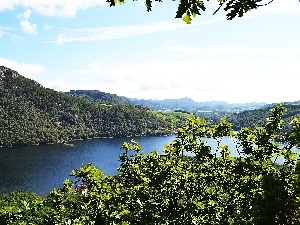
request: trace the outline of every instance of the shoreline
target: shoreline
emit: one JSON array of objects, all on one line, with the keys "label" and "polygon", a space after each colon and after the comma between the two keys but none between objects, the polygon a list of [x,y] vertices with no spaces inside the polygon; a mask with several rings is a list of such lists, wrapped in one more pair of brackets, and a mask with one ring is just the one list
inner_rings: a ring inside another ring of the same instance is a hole
[{"label": "shoreline", "polygon": [[175,135],[177,134],[177,132],[173,132],[175,133],[167,134],[153,135],[137,134],[129,136],[117,136],[101,137],[97,137],[82,139],[77,139],[65,140],[58,142],[54,143],[56,142],[42,143],[25,145],[16,145],[0,146],[0,148],[6,148],[23,147],[37,146],[50,145],[57,145],[62,144],[67,146],[71,146],[72,144],[72,142],[79,141],[91,140],[96,139],[108,139],[119,138],[123,138],[128,137],[126,138],[135,137],[157,137],[166,136],[164,137]]}]

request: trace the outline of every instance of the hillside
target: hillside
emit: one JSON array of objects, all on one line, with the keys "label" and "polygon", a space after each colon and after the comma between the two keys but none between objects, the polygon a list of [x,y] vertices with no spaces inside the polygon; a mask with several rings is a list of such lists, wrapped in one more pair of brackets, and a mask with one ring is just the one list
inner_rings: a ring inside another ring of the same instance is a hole
[{"label": "hillside", "polygon": [[146,100],[142,99],[130,98],[123,97],[126,101],[130,102],[135,105],[142,105],[150,108],[156,110],[172,110],[179,109],[185,111],[192,112],[194,113],[198,111],[209,111],[220,112],[220,111],[224,112],[239,111],[255,109],[262,107],[267,104],[262,102],[256,103],[257,102],[247,103],[235,103],[231,104],[223,101],[213,101],[201,102],[197,102],[190,98],[171,99],[157,100]]},{"label": "hillside", "polygon": [[[243,112],[237,112],[226,116],[226,120],[227,120],[233,124],[233,128],[234,130],[238,130],[243,127],[253,127],[258,125],[260,126],[266,123],[270,110],[276,104],[272,104],[260,109],[241,111]],[[286,109],[285,113],[283,116],[283,118],[286,122],[284,126],[284,130],[289,129],[289,123],[294,117],[299,116],[300,116],[300,105],[299,101],[295,102],[288,102],[282,103]]]},{"label": "hillside", "polygon": [[127,101],[120,97],[115,94],[113,94],[102,92],[98,90],[70,90],[70,92],[65,92],[70,95],[88,99],[89,100],[94,100],[100,103],[105,104],[116,104],[121,105],[125,104],[129,104],[131,103]]},{"label": "hillside", "polygon": [[[143,107],[137,107],[126,104],[102,104],[84,98],[80,98],[45,88],[35,81],[24,77],[17,72],[5,67],[0,66],[0,146],[11,146],[28,145],[52,143],[60,143],[76,139],[83,139],[99,137],[110,137],[140,135],[152,135],[169,134],[174,133],[175,125],[180,118],[175,119]],[[110,103],[107,99],[105,103]]]}]

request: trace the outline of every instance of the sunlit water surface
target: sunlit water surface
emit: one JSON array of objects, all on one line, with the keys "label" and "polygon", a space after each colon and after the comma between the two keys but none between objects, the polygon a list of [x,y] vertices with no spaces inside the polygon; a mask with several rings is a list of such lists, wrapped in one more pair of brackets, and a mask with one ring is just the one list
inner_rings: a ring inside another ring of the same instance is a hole
[{"label": "sunlit water surface", "polygon": [[[61,144],[10,148],[0,148],[0,194],[6,193],[19,190],[26,190],[34,192],[40,195],[46,195],[55,188],[61,187],[63,182],[66,178],[74,179],[68,175],[73,169],[78,168],[84,164],[91,163],[104,171],[105,174],[111,175],[118,173],[119,161],[119,155],[123,153],[121,147],[124,141],[128,142],[133,138],[109,138],[105,139],[97,139],[82,141],[77,141],[73,142],[74,146],[69,146]],[[143,153],[154,151],[162,153],[164,145],[170,143],[176,136],[160,136],[158,137],[135,137],[134,139],[138,141],[140,145],[143,149]],[[221,144],[228,144],[231,149],[235,149],[235,144],[231,139],[224,137]],[[208,143],[214,148],[217,143],[207,139]],[[237,154],[236,150],[233,155]]]}]

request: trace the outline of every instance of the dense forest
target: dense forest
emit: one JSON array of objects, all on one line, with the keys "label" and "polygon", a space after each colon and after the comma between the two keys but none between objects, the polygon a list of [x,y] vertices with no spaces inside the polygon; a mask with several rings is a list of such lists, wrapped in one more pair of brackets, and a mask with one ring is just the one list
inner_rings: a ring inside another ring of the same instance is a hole
[{"label": "dense forest", "polygon": [[[248,103],[241,103],[231,104],[226,102],[220,101],[197,102],[189,98],[172,99],[158,100],[148,100],[132,98],[128,98],[123,96],[118,96],[114,94],[107,93],[96,90],[72,90],[66,93],[70,95],[95,101],[104,104],[122,104],[120,105],[129,104],[134,105],[140,107],[144,107],[163,112],[166,114],[177,114],[182,113],[193,114],[199,117],[204,117],[208,121],[214,124],[218,123],[222,118],[228,117],[235,124],[234,127],[239,127],[238,124],[244,122],[242,117],[237,118],[233,116],[238,114],[240,112],[246,111],[250,114],[257,114],[255,109],[266,108],[266,103],[261,102],[257,103],[256,102]],[[257,121],[256,121],[251,125],[255,125]],[[268,111],[266,111],[267,116]],[[258,119],[260,118],[258,115]]]},{"label": "dense forest", "polygon": [[[243,127],[248,127],[263,126],[267,121],[268,116],[269,112],[272,107],[272,105],[268,105],[265,107],[260,109],[241,111],[243,112],[238,112],[230,114],[228,114],[224,117],[225,119],[233,124],[233,128],[234,130],[238,130],[242,128]],[[300,106],[299,102],[286,102],[282,104],[285,106],[285,112],[283,116],[281,117],[283,118],[285,122],[283,126],[283,131],[286,132],[291,128],[289,123],[291,122],[293,118],[298,117],[300,114]]]},{"label": "dense forest", "polygon": [[51,89],[45,88],[33,80],[27,78],[8,68],[1,66],[0,72],[0,146],[11,146],[30,145],[52,143],[61,143],[76,139],[85,139],[99,137],[112,137],[142,135],[165,135],[174,133],[181,122],[185,120],[187,114],[182,113],[169,115],[139,106],[133,106],[124,102],[116,101],[112,98],[100,102],[55,91]]},{"label": "dense forest", "polygon": [[[243,127],[249,126],[252,127],[265,124],[270,108],[274,105],[267,105],[262,108],[252,110],[238,111],[233,112],[223,108],[218,111],[203,111],[195,110],[195,103],[193,100],[186,98],[179,100],[166,100],[163,107],[176,107],[172,110],[156,111],[148,108],[149,105],[138,105],[143,102],[135,102],[116,95],[94,90],[72,90],[66,93],[59,92],[43,87],[33,80],[25,78],[15,71],[4,67],[0,67],[0,146],[9,146],[30,145],[52,143],[61,143],[77,139],[84,139],[100,137],[113,137],[143,135],[165,135],[175,133],[189,115],[191,113],[199,117],[203,117],[208,121],[214,124],[218,123],[223,117],[233,124],[233,129],[238,130]],[[296,116],[300,114],[300,106],[298,101],[291,103],[284,103],[286,110],[284,117],[286,123],[283,127],[283,131],[290,129],[289,122]],[[247,106],[256,107],[263,107],[254,103]],[[222,102],[215,102],[215,106],[219,107]],[[182,107],[178,105],[181,101]]]},{"label": "dense forest", "polygon": [[111,104],[126,105],[130,104],[130,101],[126,101],[124,98],[120,97],[115,94],[113,94],[102,92],[98,90],[70,90],[70,92],[65,92],[70,95],[88,99],[90,100],[94,100],[100,103],[105,104]]}]

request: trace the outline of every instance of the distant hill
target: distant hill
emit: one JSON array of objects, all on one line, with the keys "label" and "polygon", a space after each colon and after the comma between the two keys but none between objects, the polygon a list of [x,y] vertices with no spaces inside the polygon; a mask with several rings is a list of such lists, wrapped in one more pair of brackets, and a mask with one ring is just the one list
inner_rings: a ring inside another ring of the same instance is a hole
[{"label": "distant hill", "polygon": [[[211,122],[216,123],[222,118],[226,118],[229,122],[233,123],[233,127],[236,131],[243,127],[248,126],[253,127],[257,125],[261,125],[265,124],[267,119],[269,115],[270,109],[280,103],[267,104],[263,102],[240,103],[232,104],[228,103],[224,101],[217,101],[197,102],[190,98],[171,99],[159,100],[146,100],[142,99],[130,98],[123,97],[126,101],[130,102],[135,105],[142,105],[150,108],[151,109],[166,111],[169,110],[189,112],[193,113],[200,117],[204,117]],[[296,116],[300,116],[300,100],[293,102],[285,102],[281,103],[286,107],[286,112],[283,117],[287,122],[284,126],[284,130],[289,129],[288,122],[292,120]]]},{"label": "distant hill", "polygon": [[70,95],[97,101],[104,104],[129,104],[139,106],[143,106],[154,110],[169,111],[174,111],[178,110],[190,112],[203,111],[219,111],[226,112],[249,110],[256,109],[264,107],[267,104],[263,102],[239,103],[228,103],[224,101],[215,101],[197,102],[192,99],[187,97],[183,98],[175,99],[153,100],[149,100],[133,98],[129,98],[124,96],[120,96],[113,94],[102,92],[98,90],[70,90],[70,92],[65,92]]},{"label": "distant hill", "polygon": [[[165,115],[148,109],[144,107],[132,106],[115,96],[111,98],[107,95],[102,102],[93,101],[80,97],[72,96],[43,87],[35,81],[24,77],[17,72],[0,65],[0,146],[12,146],[54,143],[59,143],[77,139],[84,139],[98,137],[108,137],[140,135],[152,135],[169,134],[174,133],[179,120],[184,118]],[[89,96],[91,92],[84,93]]]},{"label": "distant hill", "polygon": [[[233,123],[235,130],[242,127],[264,124],[268,116],[271,105],[266,105],[262,103],[230,104],[222,101],[202,102],[196,102],[189,98],[158,100],[146,100],[132,99],[94,90],[72,90],[67,93],[58,92],[44,87],[35,81],[24,77],[17,72],[0,65],[0,146],[14,146],[53,143],[61,143],[77,139],[84,139],[100,137],[114,137],[140,135],[157,135],[174,133],[183,122],[190,115],[185,112],[190,112],[204,116],[213,122],[217,122],[220,117],[226,116],[227,120]],[[289,121],[294,117],[300,115],[300,101],[284,103],[288,112],[283,116]],[[246,109],[258,108],[254,110],[246,110]],[[154,110],[159,110],[167,112],[159,112]]]},{"label": "distant hill", "polygon": [[239,111],[255,109],[262,107],[267,104],[263,102],[242,103],[238,103],[232,104],[222,101],[213,101],[201,102],[197,102],[190,98],[171,99],[157,100],[146,100],[142,99],[130,98],[123,97],[123,99],[135,105],[142,105],[150,108],[150,109],[166,111],[164,110],[174,110],[179,109],[190,112],[203,111],[215,111],[213,112],[220,111]]},{"label": "distant hill", "polygon": [[[233,129],[238,130],[243,127],[253,127],[259,125],[264,125],[266,122],[269,115],[269,113],[270,109],[276,105],[278,105],[275,103],[273,104],[267,105],[266,107],[259,109],[252,110],[248,110],[240,112],[233,113],[226,116],[226,119],[233,124]],[[289,129],[289,122],[295,117],[300,116],[300,101],[295,101],[297,102],[289,102],[281,103],[285,106],[286,110],[285,115],[284,113],[283,118],[286,122],[284,126],[284,130]]]},{"label": "distant hill", "polygon": [[102,92],[98,90],[70,90],[70,92],[66,92],[67,94],[78,97],[86,98],[86,99],[98,101],[99,103],[106,104],[113,104],[124,105],[129,104],[131,103],[127,101],[121,97],[120,97],[115,94],[113,94]]},{"label": "distant hill", "polygon": [[216,123],[225,116],[234,112],[238,112],[255,109],[261,108],[265,108],[266,104],[267,103],[261,102],[241,103],[231,104],[224,101],[217,101],[197,102],[190,98],[171,99],[157,100],[149,100],[133,98],[124,97],[124,96],[121,97],[114,94],[107,93],[95,90],[72,90],[66,93],[70,95],[88,99],[104,104],[106,103],[113,104],[134,105],[140,107],[145,107],[154,110],[165,112],[173,112],[178,118],[178,113],[190,113],[194,114],[199,117],[204,117],[211,122]]}]

